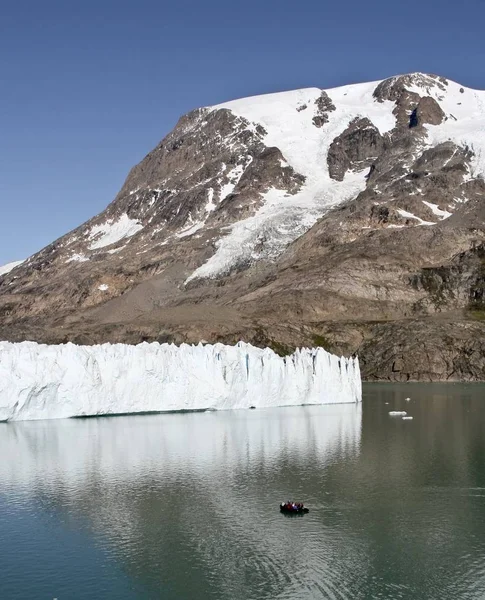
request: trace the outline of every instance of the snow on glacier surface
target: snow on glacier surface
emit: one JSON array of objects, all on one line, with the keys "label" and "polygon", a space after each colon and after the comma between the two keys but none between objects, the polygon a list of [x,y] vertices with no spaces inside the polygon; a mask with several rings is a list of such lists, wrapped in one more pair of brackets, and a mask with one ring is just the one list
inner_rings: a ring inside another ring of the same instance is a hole
[{"label": "snow on glacier surface", "polygon": [[[267,146],[275,146],[280,149],[286,161],[299,173],[320,183],[322,178],[322,173],[328,177],[327,164],[326,160],[329,147],[333,140],[344,131],[352,120],[357,117],[368,117],[383,134],[395,127],[395,118],[392,112],[395,106],[393,102],[388,101],[380,103],[374,99],[373,93],[380,81],[351,85],[325,90],[310,88],[251,97],[232,101],[212,107],[214,110],[226,108],[252,122],[261,124],[268,132],[264,140]],[[317,109],[315,103],[323,91],[327,93],[335,107],[334,111],[328,112],[328,122],[318,129],[312,121]],[[307,110],[297,110],[302,104],[307,104]]]},{"label": "snow on glacier surface", "polygon": [[111,245],[123,239],[134,235],[144,227],[137,221],[129,218],[127,214],[124,212],[116,222],[111,221],[92,227],[92,228],[89,234],[90,239],[96,239],[89,247],[91,250],[98,249]]},{"label": "snow on glacier surface", "polygon": [[[212,107],[212,111],[225,108],[255,124],[261,124],[268,133],[263,140],[267,147],[275,146],[279,148],[288,164],[307,179],[297,194],[289,194],[285,190],[271,189],[264,196],[261,208],[252,216],[233,225],[228,235],[219,240],[215,254],[189,277],[187,281],[199,277],[210,277],[226,272],[239,263],[261,258],[274,258],[290,243],[305,232],[329,209],[357,195],[366,188],[365,172],[348,172],[341,183],[330,178],[327,165],[327,155],[331,144],[348,126],[353,119],[358,117],[370,119],[383,134],[395,127],[394,103],[389,101],[379,103],[372,96],[378,81],[326,90],[336,109],[328,113],[328,123],[319,128],[314,125],[313,118],[317,113],[315,102],[323,92],[318,87],[247,98]],[[266,246],[263,252],[255,253],[255,248],[261,247],[261,241]],[[296,110],[304,104],[308,105],[305,110]]]},{"label": "snow on glacier surface", "polygon": [[297,350],[292,356],[281,358],[269,349],[261,349],[242,342],[233,347],[220,344],[199,346],[159,344],[80,346],[69,343],[65,345],[40,345],[33,342],[12,343],[0,341],[0,421],[43,419],[159,411],[222,409],[355,402],[361,400],[362,392],[358,359],[337,357],[320,348]]},{"label": "snow on glacier surface", "polygon": [[[313,124],[313,118],[317,112],[315,102],[323,92],[318,87],[245,98],[213,106],[212,110],[224,108],[248,120],[252,127],[260,123],[267,132],[263,139],[266,146],[277,146],[290,166],[307,178],[298,194],[290,195],[283,190],[271,189],[264,195],[262,205],[254,215],[233,225],[226,236],[218,240],[216,253],[204,264],[191,274],[187,281],[200,277],[212,277],[229,272],[234,267],[261,258],[272,258],[278,255],[287,245],[307,231],[329,209],[356,196],[366,188],[364,173],[348,172],[342,183],[329,178],[327,163],[328,151],[333,140],[340,135],[354,118],[368,118],[384,134],[395,126],[394,101],[378,102],[372,95],[380,81],[325,90],[337,110],[328,112],[328,121],[320,129]],[[447,116],[445,122],[438,126],[426,125],[428,137],[425,147],[430,147],[450,140],[461,147],[467,147],[473,152],[471,177],[485,177],[485,92],[469,89],[450,80],[443,90],[435,79],[421,74],[415,74],[416,84],[408,84],[407,89],[420,95],[434,97]]]},{"label": "snow on glacier surface", "polygon": [[16,267],[23,263],[25,261],[21,260],[23,261],[16,261],[0,266],[0,276],[8,273],[14,269]]}]

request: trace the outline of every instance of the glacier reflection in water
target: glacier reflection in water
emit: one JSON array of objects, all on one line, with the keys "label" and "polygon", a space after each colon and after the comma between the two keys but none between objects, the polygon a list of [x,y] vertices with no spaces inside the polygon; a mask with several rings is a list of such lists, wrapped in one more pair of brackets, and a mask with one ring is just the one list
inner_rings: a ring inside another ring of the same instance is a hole
[{"label": "glacier reflection in water", "polygon": [[[59,517],[67,514],[116,560],[144,592],[140,596],[127,588],[125,597],[196,598],[258,598],[331,597],[348,570],[356,571],[359,560],[356,546],[342,559],[336,560],[345,534],[330,531],[321,520],[287,519],[277,511],[278,503],[288,497],[304,500],[316,512],[324,510],[321,499],[326,469],[358,457],[361,435],[361,408],[360,404],[296,407],[250,411],[213,412],[96,419],[11,423],[0,425],[0,454],[11,459],[0,461],[0,495],[18,504],[34,503]],[[55,561],[45,565],[32,546],[33,580],[37,568],[48,581],[56,568]],[[96,592],[99,597],[109,597],[110,590],[99,589],[99,573],[86,573],[87,594]],[[291,550],[294,566],[289,570],[286,557]]]},{"label": "glacier reflection in water", "polygon": [[94,476],[107,482],[111,480],[131,482],[142,479],[147,476],[165,479],[171,474],[202,472],[204,476],[257,462],[280,461],[290,453],[299,461],[318,460],[322,464],[339,454],[358,451],[361,429],[361,403],[338,405],[243,411],[192,413],[178,413],[162,415],[94,418],[10,423],[0,425],[0,455],[16,458],[0,461],[0,482],[2,486],[24,487],[28,490],[34,487],[55,486],[58,479],[69,486],[78,486],[88,482]]}]

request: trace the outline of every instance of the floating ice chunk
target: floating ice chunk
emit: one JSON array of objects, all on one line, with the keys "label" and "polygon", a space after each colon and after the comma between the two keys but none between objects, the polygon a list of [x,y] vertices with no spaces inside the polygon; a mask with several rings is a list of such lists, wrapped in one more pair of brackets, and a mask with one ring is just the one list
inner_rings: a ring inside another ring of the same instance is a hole
[{"label": "floating ice chunk", "polygon": [[413,420],[413,417],[411,416],[404,416],[403,415],[402,420]]},{"label": "floating ice chunk", "polygon": [[391,416],[403,416],[403,417],[407,415],[407,412],[405,411],[390,411],[389,414]]},{"label": "floating ice chunk", "polygon": [[411,400],[408,396],[406,399],[405,397],[405,401],[408,402]]}]

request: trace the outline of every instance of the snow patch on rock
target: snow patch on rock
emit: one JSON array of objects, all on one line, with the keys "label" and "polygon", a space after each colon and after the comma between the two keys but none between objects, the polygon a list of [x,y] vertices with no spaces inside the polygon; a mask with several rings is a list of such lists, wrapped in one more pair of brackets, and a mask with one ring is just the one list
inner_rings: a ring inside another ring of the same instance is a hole
[{"label": "snow patch on rock", "polygon": [[[315,127],[313,119],[318,110],[315,103],[321,95],[322,89],[311,88],[252,97],[233,101],[213,107],[213,110],[225,108],[253,123],[261,124],[267,132],[264,141],[267,146],[275,146],[279,148],[287,162],[299,173],[312,180],[321,183],[322,170],[326,171],[326,161],[329,147],[335,138],[343,132],[355,117],[368,117],[383,134],[395,127],[395,118],[392,112],[395,103],[388,101],[379,104],[373,97],[373,93],[379,82],[352,85],[326,90],[337,110],[328,113],[329,121],[321,128]],[[306,104],[311,110],[299,111],[295,109],[302,104]]]},{"label": "snow patch on rock", "polygon": [[22,260],[20,261],[16,261],[8,263],[2,266],[0,266],[0,276],[8,273],[18,266],[24,262],[26,261]]},{"label": "snow patch on rock", "polygon": [[182,238],[187,237],[192,235],[204,227],[205,220],[199,221],[193,221],[190,213],[185,227],[179,232],[174,235],[178,238]]},{"label": "snow patch on rock", "polygon": [[434,225],[437,223],[431,222],[429,222],[425,221],[419,217],[409,212],[402,209],[398,209],[397,212],[403,218],[416,220],[418,225],[425,225],[427,226]]},{"label": "snow patch on rock", "polygon": [[442,220],[444,220],[452,216],[453,213],[443,210],[441,210],[437,204],[434,204],[423,200],[422,202],[429,208],[430,208],[432,212]]},{"label": "snow patch on rock", "polygon": [[129,218],[127,214],[125,213],[119,217],[118,221],[110,220],[103,224],[92,227],[89,234],[89,239],[95,240],[89,247],[91,250],[103,248],[111,245],[125,238],[131,237],[144,227],[137,221]]},{"label": "snow patch on rock", "polygon": [[81,254],[75,253],[77,254],[74,254],[65,261],[65,263],[76,262],[85,262],[90,260],[89,258],[82,254]]},{"label": "snow patch on rock", "polygon": [[220,196],[220,200],[221,202],[231,194],[239,182],[243,174],[253,159],[252,156],[248,156],[245,164],[239,164],[229,171],[226,175],[228,182],[221,187]]},{"label": "snow patch on rock", "polygon": [[208,197],[207,202],[205,206],[205,211],[209,213],[215,210],[216,206],[217,205],[213,202],[214,196],[214,190],[212,187],[208,189],[207,195]]}]

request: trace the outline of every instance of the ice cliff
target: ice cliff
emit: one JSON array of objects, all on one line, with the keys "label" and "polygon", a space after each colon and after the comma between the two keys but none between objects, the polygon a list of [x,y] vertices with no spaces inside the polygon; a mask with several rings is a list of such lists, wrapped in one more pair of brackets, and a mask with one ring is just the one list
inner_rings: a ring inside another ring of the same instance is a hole
[{"label": "ice cliff", "polygon": [[242,342],[233,347],[220,344],[199,346],[144,343],[134,346],[120,344],[92,346],[62,345],[40,345],[33,342],[12,343],[0,341],[0,421],[62,418],[85,416],[165,411],[242,408],[355,402],[361,400],[361,382],[358,359],[336,357],[320,348],[298,350],[290,356],[282,358],[269,349],[261,349]]}]

